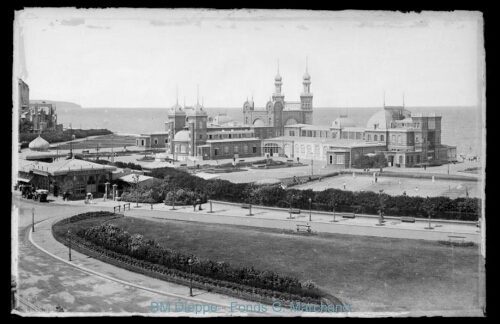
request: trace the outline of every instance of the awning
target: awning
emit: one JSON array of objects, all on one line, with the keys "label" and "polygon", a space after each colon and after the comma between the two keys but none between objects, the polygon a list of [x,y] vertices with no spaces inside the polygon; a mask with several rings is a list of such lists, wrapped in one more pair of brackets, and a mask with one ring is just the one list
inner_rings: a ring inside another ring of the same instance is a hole
[{"label": "awning", "polygon": [[34,178],[34,175],[30,174],[31,175],[21,176],[23,177],[18,176],[17,178],[19,182],[23,182],[28,183]]}]

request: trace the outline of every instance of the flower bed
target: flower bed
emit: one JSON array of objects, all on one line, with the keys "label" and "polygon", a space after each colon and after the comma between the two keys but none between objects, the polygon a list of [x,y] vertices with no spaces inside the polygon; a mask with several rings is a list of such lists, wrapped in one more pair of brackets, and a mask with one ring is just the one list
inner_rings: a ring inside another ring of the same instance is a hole
[{"label": "flower bed", "polygon": [[[146,240],[140,235],[131,235],[116,226],[109,224],[99,225],[77,231],[71,238],[72,243],[75,249],[83,249],[85,254],[90,254],[94,257],[127,269],[162,279],[188,285],[190,278],[188,260],[190,256],[163,247],[150,240]],[[228,295],[271,304],[278,299],[285,303],[289,301],[308,303],[331,303],[319,289],[310,281],[301,283],[295,278],[284,276],[272,271],[259,271],[252,268],[235,268],[226,263],[201,259],[195,256],[191,256],[194,261],[192,268],[192,276],[193,284],[196,288],[218,291]],[[63,244],[67,243],[67,237],[63,238],[54,233],[54,227],[93,217],[100,217],[113,215],[112,213],[98,212],[82,214],[69,218],[55,224],[53,228],[54,237]],[[331,297],[336,303],[340,302]]]}]

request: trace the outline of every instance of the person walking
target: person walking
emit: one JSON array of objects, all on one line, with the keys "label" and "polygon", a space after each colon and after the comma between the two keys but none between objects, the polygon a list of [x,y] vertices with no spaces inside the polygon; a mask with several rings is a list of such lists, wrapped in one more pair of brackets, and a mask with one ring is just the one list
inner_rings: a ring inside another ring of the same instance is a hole
[{"label": "person walking", "polygon": [[196,211],[197,200],[194,200],[193,207],[193,211]]},{"label": "person walking", "polygon": [[343,185],[343,189],[345,190],[346,189],[346,185],[344,180]]}]

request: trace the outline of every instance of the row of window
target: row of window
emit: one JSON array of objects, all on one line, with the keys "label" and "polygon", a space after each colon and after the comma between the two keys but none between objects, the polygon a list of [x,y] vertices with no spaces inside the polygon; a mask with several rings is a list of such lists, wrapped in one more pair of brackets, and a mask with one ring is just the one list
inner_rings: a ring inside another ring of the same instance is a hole
[{"label": "row of window", "polygon": [[[240,149],[238,145],[233,146],[233,149],[231,153],[230,151],[230,147],[227,145],[226,144],[223,148],[223,155],[229,155],[238,154],[240,151]],[[248,154],[249,148],[249,146],[245,144],[244,146],[243,144],[243,152],[244,154]],[[214,151],[214,156],[219,156],[219,148],[215,148]],[[252,147],[252,153],[257,153],[257,147],[258,146],[254,145]]]},{"label": "row of window", "polygon": [[242,133],[244,134],[239,133],[233,134],[230,133],[226,134],[210,134],[208,135],[209,139],[219,139],[244,138],[251,137],[250,134]]},{"label": "row of window", "polygon": [[[379,141],[379,137],[381,142],[385,141],[385,137],[384,135],[380,135],[380,138],[377,134],[373,135],[373,141]],[[370,141],[372,140],[372,137],[369,133],[367,136],[367,140]]]}]

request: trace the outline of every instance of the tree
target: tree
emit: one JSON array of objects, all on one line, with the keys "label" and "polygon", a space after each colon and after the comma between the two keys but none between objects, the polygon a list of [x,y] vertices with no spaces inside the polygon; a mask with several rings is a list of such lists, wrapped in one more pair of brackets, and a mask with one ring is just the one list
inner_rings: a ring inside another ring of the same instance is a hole
[{"label": "tree", "polygon": [[28,120],[24,118],[19,120],[19,133],[29,133],[33,128],[33,123]]}]

